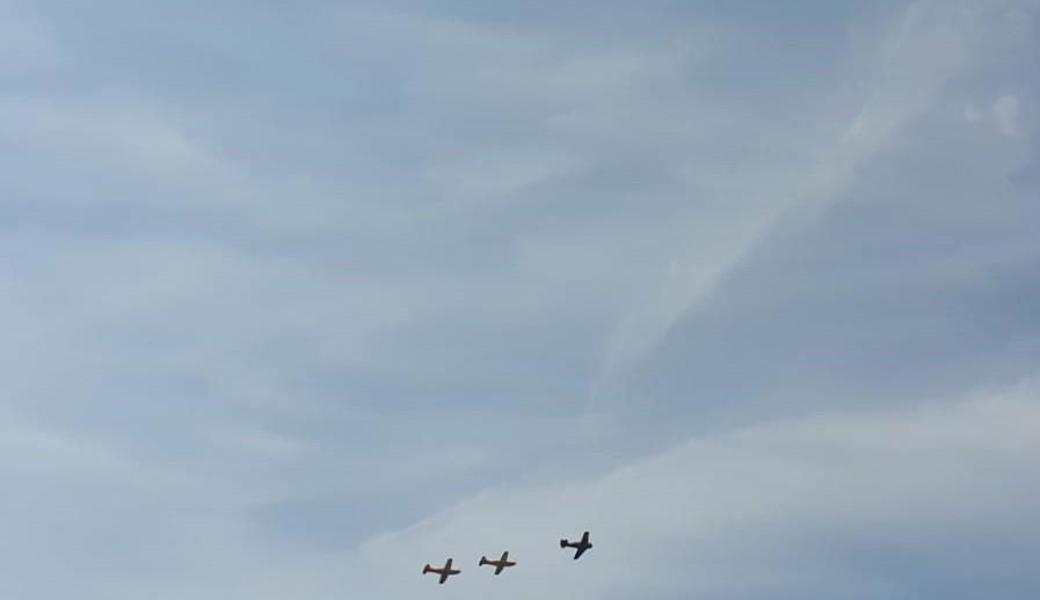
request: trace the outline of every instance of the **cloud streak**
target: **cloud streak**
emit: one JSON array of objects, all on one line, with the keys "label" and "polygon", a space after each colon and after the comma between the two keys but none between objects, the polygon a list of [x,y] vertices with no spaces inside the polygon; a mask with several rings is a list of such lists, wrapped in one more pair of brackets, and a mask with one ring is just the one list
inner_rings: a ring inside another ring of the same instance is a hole
[{"label": "cloud streak", "polygon": [[[1040,543],[1030,500],[1040,486],[1032,468],[1040,448],[1036,443],[1040,405],[1032,383],[1006,390],[981,392],[968,399],[892,411],[819,415],[698,437],[658,455],[629,464],[591,482],[538,488],[522,492],[494,492],[472,499],[405,532],[372,540],[366,547],[374,587],[394,595],[421,594],[424,582],[395,576],[399,561],[406,563],[450,549],[470,553],[504,539],[530,575],[517,570],[509,584],[470,576],[456,586],[461,597],[479,597],[490,593],[509,598],[551,593],[563,584],[574,597],[623,598],[646,593],[660,596],[723,595],[730,597],[973,597],[987,589],[1004,587],[1023,595],[1040,586],[1021,559]],[[586,562],[574,566],[552,546],[557,533],[576,528],[591,527],[598,543]]]},{"label": "cloud streak", "polygon": [[[762,597],[1029,597],[1037,583],[1020,558],[1036,552],[1032,508],[1034,448],[1037,266],[1036,39],[1038,5],[1028,0],[883,2],[867,6],[798,2],[597,4],[345,3],[128,3],[113,0],[82,10],[63,2],[0,2],[0,154],[0,328],[0,431],[4,448],[0,595],[15,598],[330,598],[365,594],[401,598],[431,593],[418,571],[422,563],[513,550],[518,570],[486,582],[471,564],[450,590],[461,595],[688,596]],[[597,546],[576,571],[551,544],[592,528]]]}]

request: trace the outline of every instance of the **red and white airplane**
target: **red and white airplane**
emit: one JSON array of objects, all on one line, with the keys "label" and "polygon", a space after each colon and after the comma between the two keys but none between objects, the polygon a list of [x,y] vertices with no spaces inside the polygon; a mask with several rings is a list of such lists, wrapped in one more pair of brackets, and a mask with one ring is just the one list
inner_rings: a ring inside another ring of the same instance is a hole
[{"label": "red and white airplane", "polygon": [[449,558],[443,568],[434,568],[427,564],[424,567],[422,572],[424,575],[428,573],[434,573],[440,575],[439,584],[444,584],[450,576],[459,574],[462,571],[452,569],[453,558]]},{"label": "red and white airplane", "polygon": [[499,575],[505,568],[515,566],[516,562],[508,561],[508,551],[504,551],[499,560],[490,560],[483,556],[481,558],[478,566],[490,565],[495,567],[494,575]]}]

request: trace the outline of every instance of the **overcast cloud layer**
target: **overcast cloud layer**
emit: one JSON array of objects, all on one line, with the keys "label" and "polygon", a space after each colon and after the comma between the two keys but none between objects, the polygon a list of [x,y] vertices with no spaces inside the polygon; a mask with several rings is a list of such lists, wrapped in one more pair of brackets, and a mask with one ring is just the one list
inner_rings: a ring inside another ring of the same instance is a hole
[{"label": "overcast cloud layer", "polygon": [[[487,598],[951,599],[1040,597],[1040,87],[1040,3],[1035,0],[572,2],[269,2],[0,0],[0,492],[0,597],[22,600],[203,600]],[[558,549],[557,539],[592,529],[596,548],[576,564]],[[465,571],[442,588],[419,570],[450,555]],[[495,579],[475,562],[507,548],[521,565]]]}]

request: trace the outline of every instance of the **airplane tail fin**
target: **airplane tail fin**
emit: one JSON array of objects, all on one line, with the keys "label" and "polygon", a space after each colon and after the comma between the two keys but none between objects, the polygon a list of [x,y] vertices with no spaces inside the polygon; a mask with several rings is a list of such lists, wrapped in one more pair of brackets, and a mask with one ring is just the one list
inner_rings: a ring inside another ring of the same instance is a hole
[{"label": "airplane tail fin", "polygon": [[562,548],[566,548],[568,543],[568,540],[564,539],[561,539],[560,542],[560,547]]},{"label": "airplane tail fin", "polygon": [[482,556],[479,563],[479,566],[484,566],[482,565],[488,564],[488,559],[484,556]]},{"label": "airplane tail fin", "polygon": [[425,574],[430,572],[432,567],[429,564],[425,564],[423,568],[423,569],[422,573]]}]

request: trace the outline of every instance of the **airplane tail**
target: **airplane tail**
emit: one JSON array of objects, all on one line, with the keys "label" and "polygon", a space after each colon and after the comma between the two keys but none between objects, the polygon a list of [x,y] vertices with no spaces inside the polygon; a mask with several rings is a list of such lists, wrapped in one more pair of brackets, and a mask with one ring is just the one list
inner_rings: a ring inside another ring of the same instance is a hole
[{"label": "airplane tail", "polygon": [[561,539],[560,542],[560,547],[562,548],[566,548],[568,543],[568,540],[564,539]]},{"label": "airplane tail", "polygon": [[484,556],[482,556],[479,563],[479,566],[484,566],[482,565],[488,564],[488,559]]},{"label": "airplane tail", "polygon": [[425,574],[429,573],[431,571],[432,567],[428,564],[426,564],[423,569],[422,573]]}]

